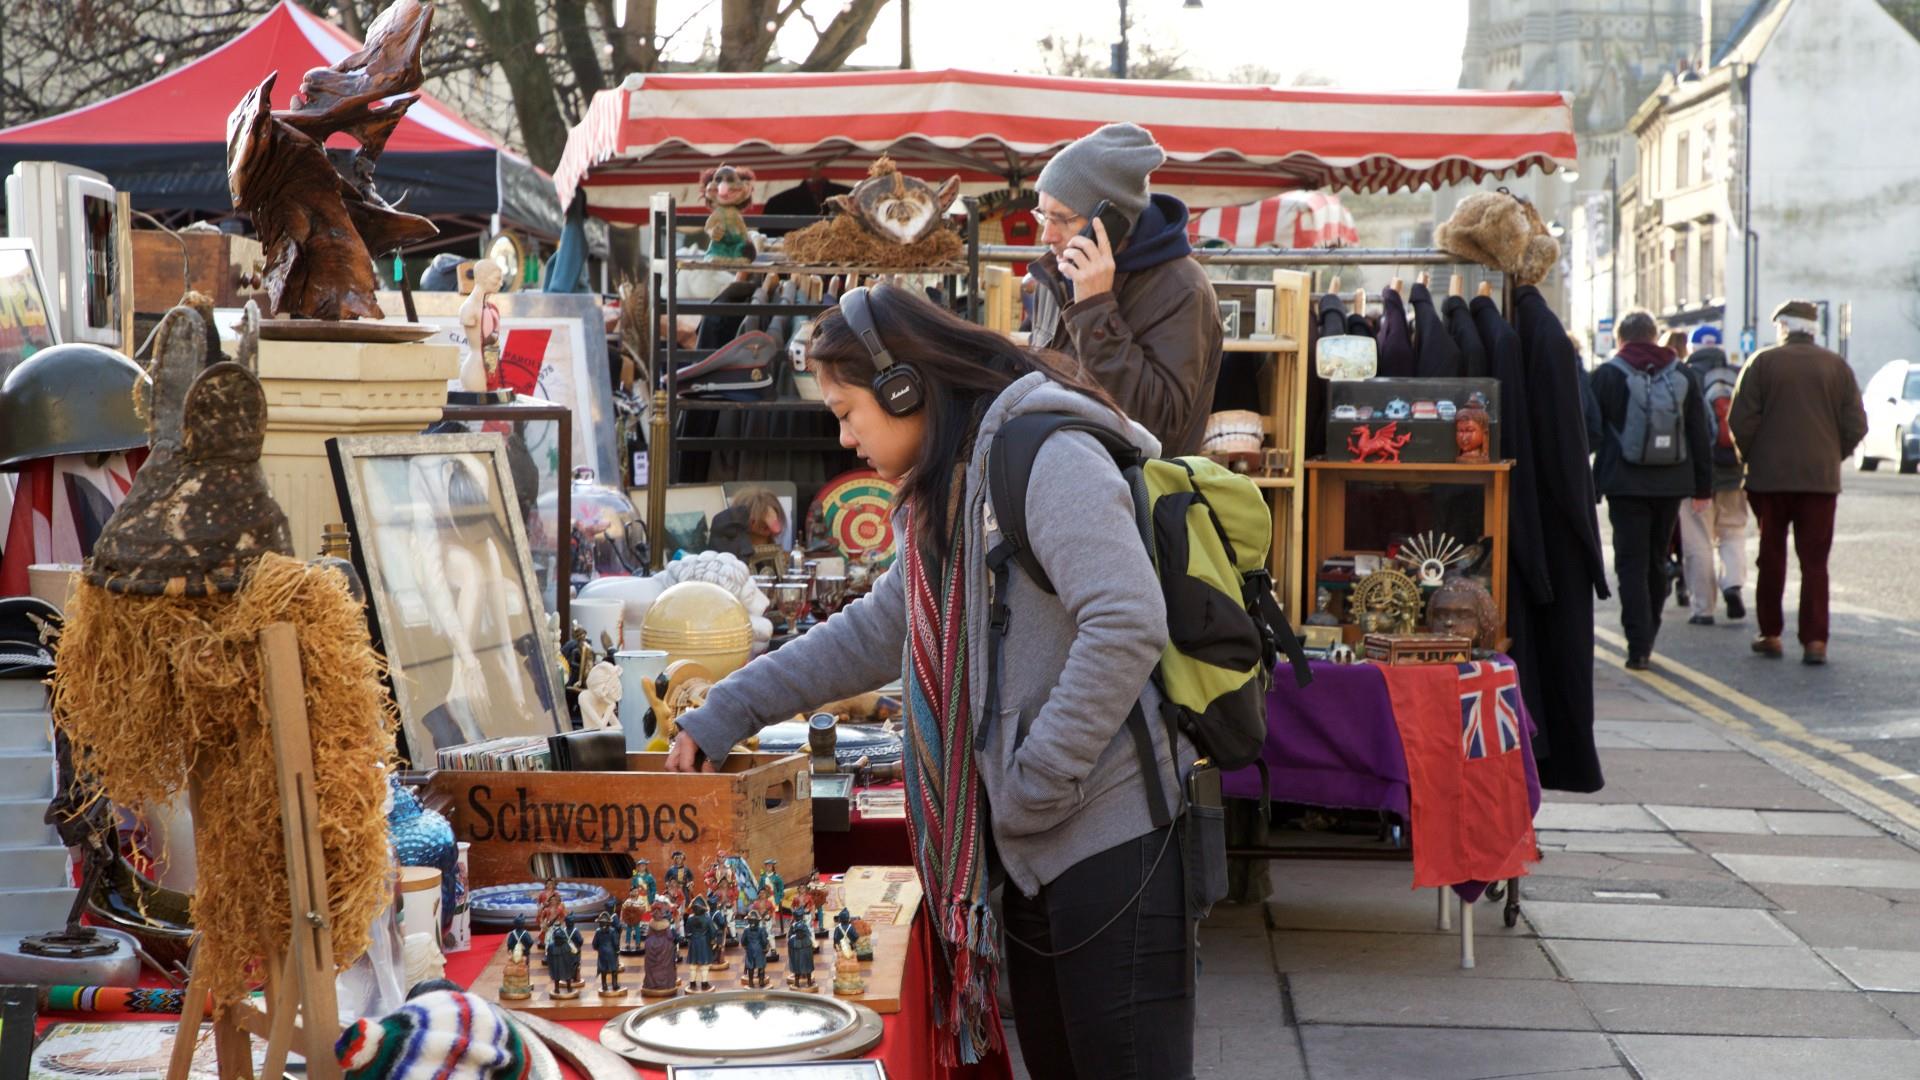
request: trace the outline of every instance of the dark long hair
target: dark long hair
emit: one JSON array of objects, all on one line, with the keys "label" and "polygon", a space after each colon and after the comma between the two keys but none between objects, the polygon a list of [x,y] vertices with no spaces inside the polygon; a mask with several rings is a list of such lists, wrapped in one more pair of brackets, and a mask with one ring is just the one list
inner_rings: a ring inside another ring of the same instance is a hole
[{"label": "dark long hair", "polygon": [[[1004,334],[962,319],[908,288],[882,285],[870,290],[868,308],[878,333],[897,364],[910,365],[919,373],[928,428],[920,452],[901,486],[897,501],[912,508],[916,542],[943,562],[948,558],[949,514],[955,469],[969,454],[981,420],[993,400],[1012,383],[1032,371],[1044,372],[1052,381],[1092,398],[1124,415],[1111,396],[1073,358],[1057,353],[1020,347]],[[869,388],[876,372],[872,356],[835,307],[816,323],[807,358],[817,372],[845,386]]]}]

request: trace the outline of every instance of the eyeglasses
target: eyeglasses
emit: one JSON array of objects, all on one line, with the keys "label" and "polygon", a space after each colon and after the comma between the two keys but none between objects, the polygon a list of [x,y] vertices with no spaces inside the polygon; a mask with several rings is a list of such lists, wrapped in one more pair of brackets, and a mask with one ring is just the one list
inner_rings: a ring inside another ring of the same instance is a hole
[{"label": "eyeglasses", "polygon": [[1062,231],[1072,231],[1076,223],[1084,220],[1080,215],[1062,216],[1055,214],[1050,215],[1036,208],[1030,212],[1034,219],[1043,229],[1050,225]]}]

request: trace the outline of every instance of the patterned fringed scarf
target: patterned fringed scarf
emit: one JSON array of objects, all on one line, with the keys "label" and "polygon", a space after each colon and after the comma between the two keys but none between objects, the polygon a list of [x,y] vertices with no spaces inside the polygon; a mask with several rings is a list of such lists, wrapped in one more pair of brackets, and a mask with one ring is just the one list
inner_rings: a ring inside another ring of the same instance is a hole
[{"label": "patterned fringed scarf", "polygon": [[906,522],[904,559],[907,620],[904,775],[908,794],[908,824],[915,860],[939,939],[937,953],[945,970],[934,996],[939,1058],[944,1065],[977,1063],[1000,1043],[997,1004],[998,931],[988,905],[982,789],[971,751],[973,732],[967,671],[966,595],[964,585],[964,514],[954,513],[949,557],[944,566],[928,566],[929,553],[919,551],[910,511]]}]

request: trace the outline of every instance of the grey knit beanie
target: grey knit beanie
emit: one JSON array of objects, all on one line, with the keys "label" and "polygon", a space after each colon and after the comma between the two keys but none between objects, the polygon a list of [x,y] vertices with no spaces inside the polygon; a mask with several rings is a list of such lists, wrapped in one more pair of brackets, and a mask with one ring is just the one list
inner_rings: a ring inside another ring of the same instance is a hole
[{"label": "grey knit beanie", "polygon": [[1166,161],[1166,154],[1144,127],[1124,122],[1105,125],[1063,148],[1047,162],[1037,181],[1037,188],[1082,215],[1090,214],[1103,198],[1124,214],[1130,224],[1135,223],[1149,201],[1148,174]]}]

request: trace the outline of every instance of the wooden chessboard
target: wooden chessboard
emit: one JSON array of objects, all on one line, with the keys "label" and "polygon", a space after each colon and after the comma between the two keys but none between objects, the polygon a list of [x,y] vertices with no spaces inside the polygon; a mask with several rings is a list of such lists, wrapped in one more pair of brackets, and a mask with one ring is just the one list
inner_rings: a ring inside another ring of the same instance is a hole
[{"label": "wooden chessboard", "polygon": [[[843,905],[870,924],[875,958],[860,965],[867,982],[866,994],[844,999],[858,1002],[883,1015],[901,1011],[901,986],[912,924],[923,894],[913,867],[855,867],[829,889],[828,936],[817,941],[814,993],[832,997],[833,959],[830,916]],[[557,1020],[605,1019],[665,998],[647,998],[640,993],[643,960],[638,956],[623,956],[623,996],[604,998],[597,993],[598,980],[591,949],[582,949],[581,966],[583,984],[576,999],[553,999],[541,955],[536,953],[530,964],[534,993],[530,999],[505,1002],[498,997],[507,958],[504,942],[470,987],[471,992],[504,1007]],[[728,967],[711,971],[714,991],[742,989],[741,949],[735,945],[724,952]],[[786,984],[785,946],[781,943],[775,951],[779,960],[768,965],[769,987],[806,992]],[[591,928],[583,926],[583,936],[591,937]]]}]

